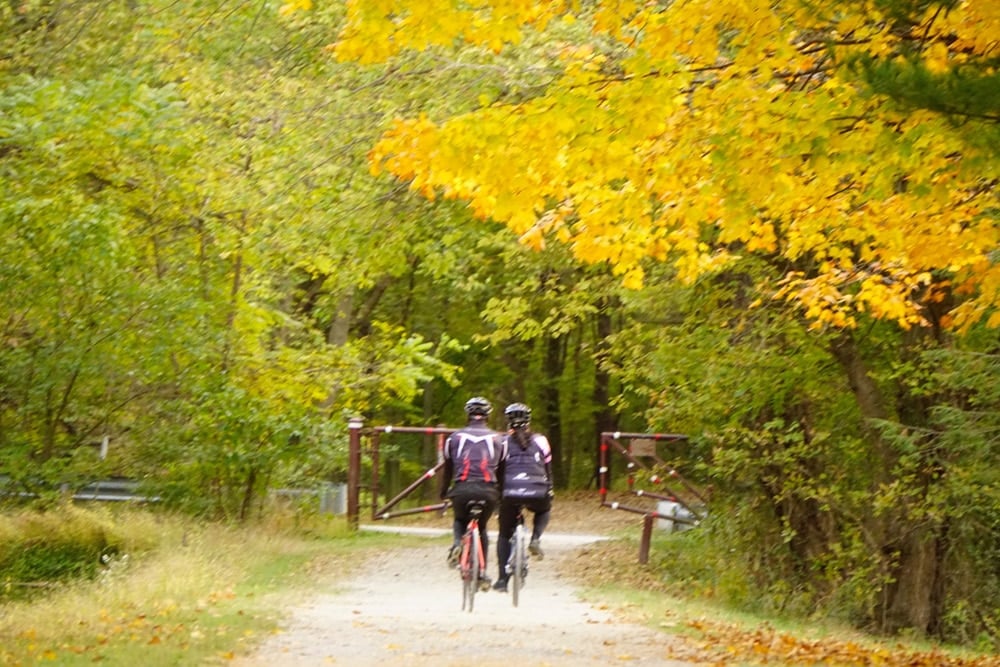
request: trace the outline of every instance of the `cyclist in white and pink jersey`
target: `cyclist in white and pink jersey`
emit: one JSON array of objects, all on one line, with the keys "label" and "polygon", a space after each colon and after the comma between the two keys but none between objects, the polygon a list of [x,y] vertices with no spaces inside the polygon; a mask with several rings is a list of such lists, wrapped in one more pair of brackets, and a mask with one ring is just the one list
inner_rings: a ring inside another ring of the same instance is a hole
[{"label": "cyclist in white and pink jersey", "polygon": [[512,403],[505,408],[505,416],[509,430],[505,440],[507,455],[502,482],[502,495],[498,514],[499,526],[497,549],[499,576],[493,587],[496,591],[507,592],[507,575],[505,565],[509,557],[511,547],[510,540],[516,527],[518,514],[525,508],[533,513],[529,552],[537,558],[542,559],[544,555],[540,545],[540,539],[549,522],[553,493],[551,469],[552,452],[550,443],[545,435],[532,432],[530,427],[531,409],[523,403]]}]

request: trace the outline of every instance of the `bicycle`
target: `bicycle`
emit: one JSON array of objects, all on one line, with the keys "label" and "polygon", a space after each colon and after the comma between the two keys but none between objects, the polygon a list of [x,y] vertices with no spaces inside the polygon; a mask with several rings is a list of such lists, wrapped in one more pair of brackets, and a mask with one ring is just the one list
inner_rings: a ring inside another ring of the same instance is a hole
[{"label": "bicycle", "polygon": [[461,575],[463,595],[462,600],[462,610],[472,613],[474,606],[474,599],[476,592],[488,590],[490,584],[485,567],[486,562],[481,539],[481,531],[479,520],[482,514],[485,502],[481,500],[473,500],[468,503],[468,507],[470,518],[460,543],[459,570]]},{"label": "bicycle", "polygon": [[511,599],[516,608],[519,602],[519,594],[524,585],[524,581],[528,571],[529,554],[528,549],[528,537],[524,522],[523,510],[518,512],[517,521],[514,532],[510,539],[511,549],[505,569],[510,586]]}]

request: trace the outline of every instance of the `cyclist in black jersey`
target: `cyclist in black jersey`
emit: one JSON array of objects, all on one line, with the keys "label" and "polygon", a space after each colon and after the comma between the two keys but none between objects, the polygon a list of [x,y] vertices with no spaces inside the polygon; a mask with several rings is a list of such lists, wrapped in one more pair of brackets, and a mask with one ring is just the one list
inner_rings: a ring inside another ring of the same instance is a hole
[{"label": "cyclist in black jersey", "polygon": [[447,561],[450,567],[457,567],[460,551],[460,542],[469,521],[467,505],[470,500],[481,500],[485,503],[479,520],[481,541],[484,554],[488,554],[487,522],[495,510],[499,498],[506,453],[504,437],[487,426],[487,418],[492,410],[491,402],[478,396],[468,400],[465,405],[468,421],[466,426],[450,434],[444,444],[443,453],[444,463],[441,482],[440,496],[451,500],[453,511],[453,544],[448,553]]},{"label": "cyclist in black jersey", "polygon": [[551,468],[552,453],[550,444],[546,436],[532,432],[530,425],[531,409],[523,403],[512,403],[504,409],[509,432],[505,438],[507,460],[505,464],[499,512],[499,532],[497,544],[498,569],[499,575],[493,590],[507,592],[507,575],[505,567],[510,554],[510,540],[516,527],[518,514],[524,509],[531,511],[533,515],[529,552],[540,560],[545,556],[539,542],[549,521],[553,495]]}]

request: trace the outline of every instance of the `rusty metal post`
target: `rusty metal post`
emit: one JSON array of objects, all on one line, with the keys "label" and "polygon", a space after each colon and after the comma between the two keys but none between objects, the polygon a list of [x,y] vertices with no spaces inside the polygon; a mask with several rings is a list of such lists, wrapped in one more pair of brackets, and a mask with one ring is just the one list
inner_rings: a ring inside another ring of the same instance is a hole
[{"label": "rusty metal post", "polygon": [[379,450],[380,444],[378,432],[373,432],[369,438],[370,450],[370,456],[372,469],[370,490],[371,496],[371,514],[374,519],[379,500],[379,483],[380,467]]},{"label": "rusty metal post", "polygon": [[600,444],[599,470],[598,468],[599,475],[598,486],[602,504],[606,502],[609,480],[609,470],[608,445],[606,441],[606,437],[602,433]]},{"label": "rusty metal post", "polygon": [[361,436],[363,421],[360,417],[352,417],[349,421],[348,482],[347,497],[347,516],[349,528],[357,529],[359,516],[359,502],[361,467]]},{"label": "rusty metal post", "polygon": [[643,519],[643,527],[639,551],[638,560],[639,564],[646,564],[649,557],[651,538],[655,517],[653,514],[646,514]]},{"label": "rusty metal post", "polygon": [[628,460],[627,465],[627,488],[629,492],[634,491],[637,462],[632,453],[632,446],[630,441],[627,451],[627,455]]}]

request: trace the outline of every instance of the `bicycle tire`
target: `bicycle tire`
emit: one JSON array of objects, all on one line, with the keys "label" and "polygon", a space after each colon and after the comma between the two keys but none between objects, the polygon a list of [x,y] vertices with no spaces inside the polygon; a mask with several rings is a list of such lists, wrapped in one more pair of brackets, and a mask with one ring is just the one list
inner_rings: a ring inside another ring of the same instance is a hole
[{"label": "bicycle tire", "polygon": [[462,611],[470,610],[472,602],[471,597],[472,593],[471,582],[471,569],[470,565],[471,553],[470,546],[471,542],[468,530],[463,536],[461,541],[460,564],[460,576],[462,583]]},{"label": "bicycle tire", "polygon": [[523,524],[518,524],[515,529],[514,535],[512,541],[512,549],[511,556],[512,562],[511,583],[511,596],[513,605],[517,607],[519,603],[519,593],[524,584],[523,577],[526,567],[526,547],[525,532]]},{"label": "bicycle tire", "polygon": [[482,565],[480,561],[480,537],[478,525],[474,525],[469,532],[470,539],[469,552],[469,558],[470,574],[466,582],[468,585],[468,600],[467,611],[471,613],[474,607],[474,601],[475,595],[479,588],[480,572]]}]

